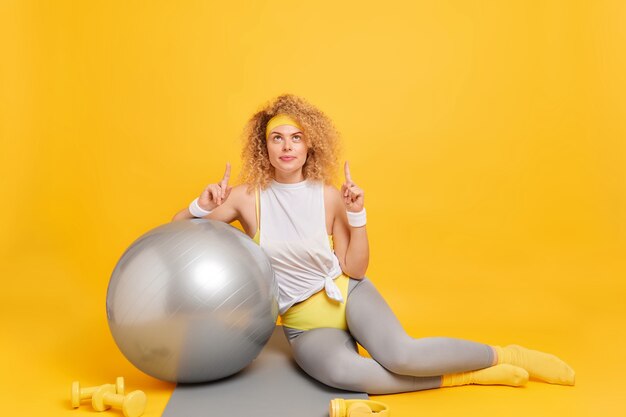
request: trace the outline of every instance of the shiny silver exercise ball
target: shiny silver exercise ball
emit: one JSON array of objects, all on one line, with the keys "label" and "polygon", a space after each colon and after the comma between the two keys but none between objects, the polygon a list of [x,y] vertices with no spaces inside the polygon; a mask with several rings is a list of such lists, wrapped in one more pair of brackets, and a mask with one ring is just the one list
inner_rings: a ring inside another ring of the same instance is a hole
[{"label": "shiny silver exercise ball", "polygon": [[202,219],[174,221],[153,229],[136,240],[124,253],[113,271],[108,288],[106,303],[108,323],[115,342],[126,358],[140,370],[161,380],[184,383],[208,382],[231,375],[241,370],[256,358],[274,330],[278,311],[277,301],[278,287],[268,258],[254,241],[237,229],[225,223]]}]

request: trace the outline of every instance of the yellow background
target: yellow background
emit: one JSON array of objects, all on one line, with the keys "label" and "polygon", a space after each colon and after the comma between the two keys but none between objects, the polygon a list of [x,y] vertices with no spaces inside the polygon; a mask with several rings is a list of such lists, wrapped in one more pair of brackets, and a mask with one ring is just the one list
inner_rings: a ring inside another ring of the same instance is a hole
[{"label": "yellow background", "polygon": [[[209,183],[220,179],[226,160],[239,170],[239,135],[247,118],[264,102],[285,91],[301,95],[327,112],[343,134],[343,156],[351,162],[353,178],[365,191],[372,253],[369,274],[413,336],[455,336],[496,344],[518,343],[559,354],[578,371],[574,389],[532,382],[525,388],[466,387],[379,397],[393,407],[394,416],[504,415],[513,416],[626,416],[623,395],[626,299],[626,4],[622,1],[447,1],[319,2],[272,1],[232,3],[213,1],[1,1],[0,6],[0,245],[2,289],[0,293],[0,405],[3,415],[69,416],[69,386],[74,378],[87,385],[109,382],[124,374],[129,389],[143,389],[149,396],[148,416],[160,415],[174,387],[138,372],[121,356],[110,335],[105,318],[105,297],[110,272],[126,247],[142,233],[169,220]],[[88,404],[72,415],[94,415]]]}]

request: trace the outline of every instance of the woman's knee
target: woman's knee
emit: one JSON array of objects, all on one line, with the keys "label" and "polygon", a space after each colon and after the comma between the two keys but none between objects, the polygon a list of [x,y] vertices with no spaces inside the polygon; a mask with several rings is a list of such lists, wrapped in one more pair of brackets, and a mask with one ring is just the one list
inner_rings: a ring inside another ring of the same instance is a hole
[{"label": "woman's knee", "polygon": [[[328,343],[321,347],[317,342],[318,335],[307,332],[297,337],[292,345],[296,363],[308,374],[315,379],[327,385],[341,389],[357,391],[361,389],[361,383],[355,364],[356,346],[353,347],[354,342],[347,334],[340,335],[327,331],[329,338],[324,341]],[[354,348],[354,352],[350,349]]]},{"label": "woman's knee", "polygon": [[372,354],[372,357],[386,369],[397,374],[405,374],[406,370],[415,365],[411,363],[410,359],[406,352],[402,349],[398,349],[396,346],[385,350],[384,352],[379,352],[375,354]]},{"label": "woman's knee", "polygon": [[348,363],[336,361],[327,361],[321,369],[316,370],[318,375],[317,379],[326,384],[335,388],[347,390],[359,390],[360,381],[355,376],[354,371],[353,373]]}]

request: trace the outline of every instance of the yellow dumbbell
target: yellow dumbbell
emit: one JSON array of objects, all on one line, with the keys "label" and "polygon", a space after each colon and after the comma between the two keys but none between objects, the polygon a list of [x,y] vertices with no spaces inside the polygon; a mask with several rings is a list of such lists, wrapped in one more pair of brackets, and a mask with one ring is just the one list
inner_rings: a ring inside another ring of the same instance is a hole
[{"label": "yellow dumbbell", "polygon": [[[71,399],[72,407],[75,408],[79,407],[81,400],[87,399],[91,399],[93,394],[102,386],[89,387],[83,388],[81,390],[79,381],[75,381],[72,383],[71,394]],[[117,394],[124,394],[125,386],[123,377],[117,377],[115,385],[113,385],[115,389]]]},{"label": "yellow dumbbell", "polygon": [[97,411],[104,411],[112,407],[117,408],[121,408],[125,417],[138,417],[142,415],[145,410],[146,402],[146,396],[144,392],[137,390],[125,395],[116,394],[114,386],[110,385],[105,385],[96,390],[92,397],[92,406]]},{"label": "yellow dumbbell", "polygon": [[330,417],[370,417],[374,416],[381,417],[388,417],[390,413],[388,406],[385,404],[380,402],[369,400],[355,400],[335,399],[330,402],[329,411]]}]

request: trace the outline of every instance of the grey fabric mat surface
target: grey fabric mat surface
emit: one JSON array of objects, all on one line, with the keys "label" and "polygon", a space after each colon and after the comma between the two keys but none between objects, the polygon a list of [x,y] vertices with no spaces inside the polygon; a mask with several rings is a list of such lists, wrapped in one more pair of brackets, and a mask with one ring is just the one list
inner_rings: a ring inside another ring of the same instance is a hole
[{"label": "grey fabric mat surface", "polygon": [[277,326],[268,343],[257,358],[246,368],[235,375],[221,380],[203,384],[178,384],[163,413],[163,417],[230,416],[281,417],[328,417],[329,401],[334,398],[351,398],[368,399],[367,394],[338,390],[317,382],[302,371],[293,360],[289,345],[281,327]]}]

